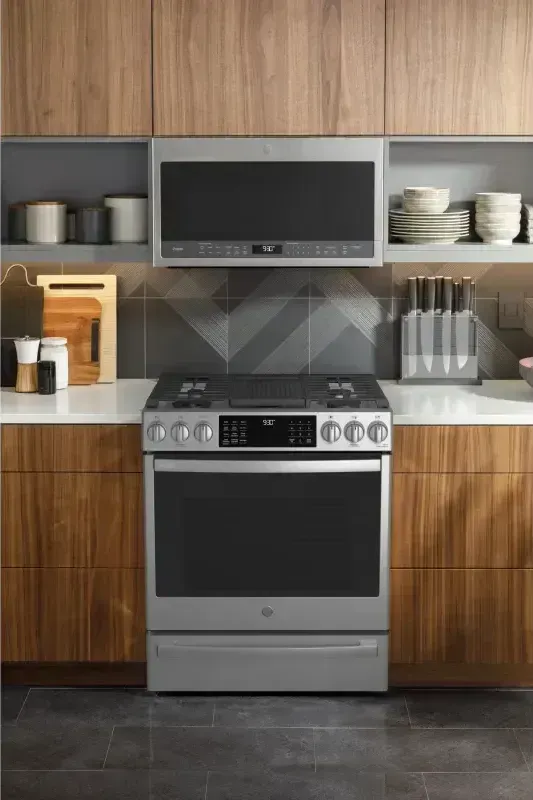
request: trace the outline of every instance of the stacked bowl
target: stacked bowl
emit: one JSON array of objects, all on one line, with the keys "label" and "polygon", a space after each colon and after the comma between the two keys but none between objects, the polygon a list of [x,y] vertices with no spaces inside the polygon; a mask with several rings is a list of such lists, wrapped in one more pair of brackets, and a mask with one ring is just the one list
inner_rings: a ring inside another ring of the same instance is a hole
[{"label": "stacked bowl", "polygon": [[460,238],[469,234],[469,210],[448,210],[450,199],[450,190],[432,187],[408,187],[404,189],[403,208],[389,211],[389,228],[392,236],[409,244],[447,244],[454,243]]},{"label": "stacked bowl", "polygon": [[513,239],[519,235],[521,226],[521,194],[484,192],[476,194],[476,232],[485,243],[497,245],[512,245]]},{"label": "stacked bowl", "polygon": [[522,208],[522,231],[524,243],[533,244],[533,205],[528,204],[524,204]]}]

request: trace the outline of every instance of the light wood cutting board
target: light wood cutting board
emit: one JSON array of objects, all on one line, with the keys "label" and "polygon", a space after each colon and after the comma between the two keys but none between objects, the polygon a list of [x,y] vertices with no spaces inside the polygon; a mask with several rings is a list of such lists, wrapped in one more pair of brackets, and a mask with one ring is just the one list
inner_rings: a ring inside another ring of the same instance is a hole
[{"label": "light wood cutting board", "polygon": [[97,381],[107,383],[116,381],[117,367],[117,279],[115,275],[37,275],[37,285],[44,287],[45,303],[47,297],[76,297],[95,298],[100,302],[102,311],[100,330],[100,376]]},{"label": "light wood cutting board", "polygon": [[100,374],[100,331],[102,308],[100,301],[90,297],[44,297],[43,329],[45,337],[63,337],[67,339],[69,370],[69,385],[85,385],[98,382]]}]

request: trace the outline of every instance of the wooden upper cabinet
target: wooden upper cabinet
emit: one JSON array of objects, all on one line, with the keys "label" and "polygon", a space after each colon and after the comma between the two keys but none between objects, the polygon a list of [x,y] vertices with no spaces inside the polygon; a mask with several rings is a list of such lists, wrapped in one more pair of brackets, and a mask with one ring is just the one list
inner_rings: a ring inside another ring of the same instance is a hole
[{"label": "wooden upper cabinet", "polygon": [[151,86],[151,0],[2,0],[2,126],[4,135],[52,136],[59,135],[152,135]]},{"label": "wooden upper cabinet", "polygon": [[533,1],[524,0],[387,0],[387,33],[386,132],[390,134],[425,135],[533,135]]},{"label": "wooden upper cabinet", "polygon": [[154,0],[153,13],[154,39],[154,135],[339,135],[382,134],[384,129],[384,94],[385,0]]}]

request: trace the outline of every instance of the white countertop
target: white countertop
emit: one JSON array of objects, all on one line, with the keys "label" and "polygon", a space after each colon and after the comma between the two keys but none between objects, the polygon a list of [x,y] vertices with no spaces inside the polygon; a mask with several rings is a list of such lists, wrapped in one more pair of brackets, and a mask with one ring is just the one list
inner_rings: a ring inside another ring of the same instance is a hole
[{"label": "white countertop", "polygon": [[[487,381],[478,387],[456,386],[415,386],[399,385],[392,381],[380,381],[381,385],[392,407],[395,425],[533,425],[533,389],[522,380],[506,381]],[[50,396],[17,393],[12,389],[2,389],[0,393],[0,422],[4,424],[140,424],[141,411],[155,381],[138,379],[122,379],[113,384],[71,387]]]},{"label": "white countertop", "polygon": [[130,379],[120,379],[116,383],[85,386],[73,386],[59,391],[53,395],[45,395],[16,393],[14,389],[3,388],[0,393],[0,423],[36,424],[140,424],[142,408],[155,383],[155,380]]}]

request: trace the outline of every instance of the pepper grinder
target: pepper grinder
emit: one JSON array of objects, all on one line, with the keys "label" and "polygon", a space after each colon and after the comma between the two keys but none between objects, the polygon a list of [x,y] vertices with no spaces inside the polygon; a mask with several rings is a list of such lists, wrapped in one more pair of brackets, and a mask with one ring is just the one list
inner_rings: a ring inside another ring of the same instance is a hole
[{"label": "pepper grinder", "polygon": [[27,336],[14,339],[17,355],[17,365],[16,392],[29,393],[36,392],[38,387],[37,374],[37,364],[40,339]]}]

